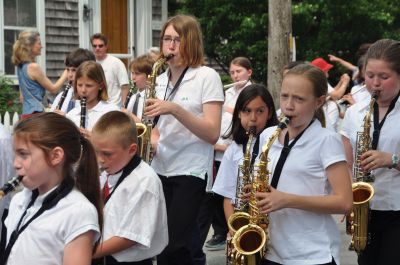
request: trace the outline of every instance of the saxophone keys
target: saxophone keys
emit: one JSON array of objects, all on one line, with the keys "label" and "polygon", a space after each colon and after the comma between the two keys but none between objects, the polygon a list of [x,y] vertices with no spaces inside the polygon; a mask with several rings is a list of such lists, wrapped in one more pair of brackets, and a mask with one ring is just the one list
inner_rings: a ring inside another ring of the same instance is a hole
[{"label": "saxophone keys", "polygon": [[354,246],[354,242],[353,239],[350,243],[349,247],[348,248],[349,251],[354,251],[355,250]]}]

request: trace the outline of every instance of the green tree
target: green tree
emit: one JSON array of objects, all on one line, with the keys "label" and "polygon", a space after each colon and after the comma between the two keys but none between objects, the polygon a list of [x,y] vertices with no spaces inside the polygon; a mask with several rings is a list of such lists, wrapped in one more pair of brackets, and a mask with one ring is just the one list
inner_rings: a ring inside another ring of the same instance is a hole
[{"label": "green tree", "polygon": [[253,78],[259,81],[266,82],[267,48],[267,6],[266,2],[255,0],[222,0],[218,1],[206,0],[187,0],[182,3],[181,7],[176,10],[176,13],[181,13],[192,14],[198,18],[202,28],[203,32],[205,51],[208,56],[221,62],[227,68],[230,62],[234,57],[241,56],[246,56],[251,60],[254,71]]},{"label": "green tree", "polygon": [[21,105],[19,102],[19,92],[13,88],[13,82],[11,79],[4,76],[0,76],[0,115],[5,113],[7,111],[11,114],[15,112],[21,113]]},{"label": "green tree", "polygon": [[[387,38],[400,39],[400,0],[383,0],[379,1],[359,0],[292,0],[292,8],[293,34],[296,38],[297,60],[311,60],[318,56],[327,59],[327,54],[331,53],[350,61],[356,63],[355,54],[361,43],[371,43],[381,38]],[[268,1],[252,0],[177,0],[171,1],[171,15],[178,13],[192,14],[198,18],[202,27],[206,54],[210,57],[217,58],[228,68],[230,60],[237,56],[247,56],[252,62],[254,69],[254,80],[266,83],[267,61]],[[345,70],[335,67],[336,72]]]}]

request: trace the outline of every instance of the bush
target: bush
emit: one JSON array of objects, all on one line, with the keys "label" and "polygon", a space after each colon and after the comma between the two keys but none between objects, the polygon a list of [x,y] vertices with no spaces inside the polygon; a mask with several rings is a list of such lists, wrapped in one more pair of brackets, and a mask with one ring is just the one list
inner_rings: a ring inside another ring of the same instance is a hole
[{"label": "bush", "polygon": [[7,111],[11,114],[15,112],[20,113],[22,112],[22,106],[19,101],[19,91],[14,88],[14,85],[12,80],[6,76],[0,75],[0,113],[3,114]]}]

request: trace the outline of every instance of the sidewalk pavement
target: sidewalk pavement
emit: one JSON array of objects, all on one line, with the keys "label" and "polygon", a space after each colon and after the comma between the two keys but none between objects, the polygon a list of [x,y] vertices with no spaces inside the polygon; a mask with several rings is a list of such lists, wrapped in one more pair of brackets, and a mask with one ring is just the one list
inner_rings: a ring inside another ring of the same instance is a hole
[{"label": "sidewalk pavement", "polygon": [[[350,242],[350,236],[345,233],[345,223],[340,223],[341,215],[334,215],[334,218],[337,222],[339,230],[340,230],[342,243],[341,247],[340,256],[341,261],[340,262],[341,265],[357,265],[357,256],[355,252],[347,250]],[[204,248],[204,252],[206,253],[207,259],[207,265],[226,265],[225,250],[213,251],[208,251],[207,248]],[[211,228],[207,240],[212,236],[213,232]]]}]

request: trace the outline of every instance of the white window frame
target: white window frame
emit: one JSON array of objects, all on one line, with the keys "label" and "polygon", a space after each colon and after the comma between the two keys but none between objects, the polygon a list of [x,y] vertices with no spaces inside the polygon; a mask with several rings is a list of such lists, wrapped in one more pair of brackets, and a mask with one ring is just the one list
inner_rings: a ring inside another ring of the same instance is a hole
[{"label": "white window frame", "polygon": [[[29,29],[33,29],[38,31],[40,35],[43,47],[41,56],[37,57],[37,62],[41,67],[42,69],[46,69],[46,56],[45,52],[46,48],[45,23],[45,5],[44,0],[39,0],[35,1],[36,3],[36,17],[37,27],[33,28],[28,27],[24,27],[4,26],[4,11],[3,7],[4,5],[4,1],[0,0],[0,13],[1,17],[0,22],[0,74],[4,74],[5,70],[5,66],[4,41],[4,30],[9,29],[16,30],[20,29],[22,30]],[[17,84],[18,80],[16,75],[5,75],[10,78]]]}]

